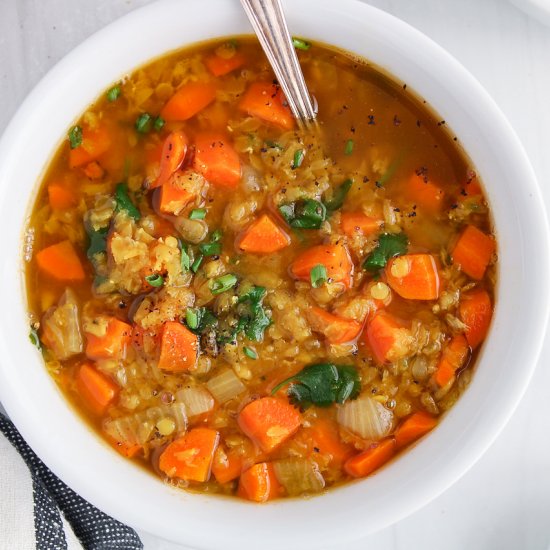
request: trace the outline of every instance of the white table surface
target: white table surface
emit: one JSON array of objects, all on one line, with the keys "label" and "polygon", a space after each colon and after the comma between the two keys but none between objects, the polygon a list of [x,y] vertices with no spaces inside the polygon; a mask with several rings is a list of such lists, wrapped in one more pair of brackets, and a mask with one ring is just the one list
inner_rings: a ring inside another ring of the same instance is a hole
[{"label": "white table surface", "polygon": [[[550,336],[533,380],[520,406],[508,425],[487,453],[459,482],[430,504],[399,523],[367,538],[353,547],[389,550],[444,549],[449,550],[489,550],[549,549],[550,543]],[[372,4],[405,20],[438,42],[463,63],[484,85],[508,117],[524,144],[539,179],[548,210],[550,203],[550,29],[525,15],[506,0],[368,0]],[[0,133],[31,88],[52,65],[86,37],[112,20],[150,1],[140,0],[0,0]],[[181,547],[145,533],[140,534],[147,550],[175,550]]]}]

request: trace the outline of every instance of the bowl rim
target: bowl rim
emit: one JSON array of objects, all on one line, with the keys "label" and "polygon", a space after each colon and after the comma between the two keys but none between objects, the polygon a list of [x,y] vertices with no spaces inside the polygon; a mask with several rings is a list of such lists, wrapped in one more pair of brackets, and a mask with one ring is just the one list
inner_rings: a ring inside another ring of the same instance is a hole
[{"label": "bowl rim", "polygon": [[[522,180],[522,196],[507,183],[503,184],[504,198],[500,197],[495,183],[483,175],[497,169],[485,165],[481,171],[493,206],[498,204],[518,234],[517,254],[502,249],[498,295],[491,337],[482,352],[472,386],[446,416],[440,427],[428,438],[374,476],[309,500],[276,501],[260,507],[241,502],[209,497],[168,490],[138,467],[130,467],[76,418],[46,374],[38,372],[39,354],[22,346],[27,335],[16,334],[23,318],[16,300],[21,297],[21,272],[8,260],[0,268],[0,294],[9,305],[13,315],[0,319],[0,399],[25,439],[56,475],[96,506],[125,523],[175,541],[201,548],[216,548],[223,542],[227,548],[250,547],[276,522],[284,522],[285,530],[272,530],[264,548],[305,548],[353,540],[393,523],[429,502],[462,476],[484,453],[510,418],[526,388],[540,352],[548,320],[549,294],[543,283],[550,273],[548,224],[536,178],[518,138],[490,96],[456,60],[423,34],[395,17],[369,5],[353,0],[297,0],[284,3],[291,25],[301,35],[314,40],[330,24],[340,30],[336,40],[322,40],[340,47],[351,38],[342,36],[341,28],[366,28],[374,62],[379,65],[377,55],[395,60],[410,48],[418,55],[417,66],[398,72],[398,79],[417,83],[412,86],[440,113],[453,108],[455,99],[444,98],[422,87],[417,71],[427,78],[435,66],[441,71],[440,80],[453,77],[474,113],[492,124],[492,134],[485,134],[483,128],[464,128],[459,120],[446,116],[462,143],[477,143],[492,150],[486,142],[496,138],[504,167]],[[8,230],[14,217],[24,225],[26,194],[37,186],[23,178],[21,188],[14,193],[16,206],[9,204],[6,190],[28,141],[36,142],[39,159],[54,151],[65,133],[51,130],[48,147],[27,134],[35,122],[51,120],[49,107],[59,103],[54,94],[62,94],[68,106],[53,126],[67,128],[74,117],[97,95],[120,76],[135,69],[136,63],[123,71],[108,65],[105,79],[77,99],[66,98],[67,92],[83,86],[81,65],[141,27],[144,22],[167,22],[171,41],[176,31],[171,19],[184,13],[180,0],[161,0],[133,11],[95,33],[53,67],[28,96],[8,126],[0,142],[0,229]],[[504,400],[497,390],[508,387],[498,380],[491,389],[488,379],[493,376],[488,359],[505,357],[496,344],[496,334],[510,336],[505,346],[511,358],[520,357],[511,347],[516,343],[523,351],[522,371],[511,372],[515,393],[508,389]],[[209,16],[215,19],[203,34],[204,39],[218,35],[220,29],[248,29],[244,16],[226,0],[210,0]],[[536,248],[540,254],[531,287],[524,289],[527,306],[507,294],[515,282],[527,282],[527,269],[535,264],[528,254]],[[513,311],[530,314],[523,324],[531,332],[514,336],[506,319]],[[12,230],[2,247],[8,259],[20,257],[20,234]],[[143,56],[139,65],[158,56],[147,45],[131,43],[136,56]],[[63,428],[36,429],[44,423],[44,403],[55,419],[63,420]],[[202,0],[186,0],[185,13],[201,20],[197,12],[205,9]],[[483,403],[482,398],[499,403],[502,409],[488,407],[485,413],[467,411]],[[495,220],[499,237],[509,232],[495,207]],[[102,476],[125,495],[120,500],[111,497]],[[208,511],[213,514],[219,528],[209,530],[212,520],[199,515]],[[357,508],[353,514],[345,513],[344,505],[351,499]],[[181,510],[188,515],[189,525],[176,524]],[[10,369],[22,356],[22,374]],[[160,504],[164,516],[160,522],[154,515]],[[456,436],[451,445],[445,433],[452,429]],[[246,532],[240,517],[254,525]],[[537,234],[537,247],[529,242],[531,234]],[[298,530],[300,523],[307,519],[308,529]],[[474,390],[478,385],[487,391],[482,396]],[[421,482],[429,467],[436,470]],[[432,75],[431,82],[447,88]],[[329,517],[339,525],[327,527]],[[113,53],[117,63],[124,56]],[[516,274],[513,265],[522,260]],[[36,381],[24,377],[29,373],[36,377]],[[93,473],[99,467],[102,479]],[[507,204],[511,196],[516,204]]]}]

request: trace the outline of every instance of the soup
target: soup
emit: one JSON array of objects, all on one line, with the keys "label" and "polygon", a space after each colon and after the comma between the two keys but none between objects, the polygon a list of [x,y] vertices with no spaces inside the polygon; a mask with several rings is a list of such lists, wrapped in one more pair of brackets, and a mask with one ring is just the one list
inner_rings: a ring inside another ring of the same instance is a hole
[{"label": "soup", "polygon": [[258,44],[249,37],[209,42],[157,59],[109,88],[78,120],[50,164],[34,205],[27,234],[26,271],[32,340],[42,351],[47,369],[75,408],[115,450],[174,485],[191,490],[232,495],[255,501],[320,493],[329,487],[369,475],[431,430],[468,385],[477,352],[489,329],[494,299],[496,250],[488,208],[478,176],[441,120],[405,88],[370,65],[324,45],[295,40],[308,85],[319,103],[318,123],[310,129],[298,129]]}]

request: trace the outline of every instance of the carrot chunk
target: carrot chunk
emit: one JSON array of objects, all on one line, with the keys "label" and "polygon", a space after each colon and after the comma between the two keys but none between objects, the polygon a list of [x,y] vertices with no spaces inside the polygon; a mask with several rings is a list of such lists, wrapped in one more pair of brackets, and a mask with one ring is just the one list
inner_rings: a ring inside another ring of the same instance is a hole
[{"label": "carrot chunk", "polygon": [[199,172],[212,184],[224,188],[234,189],[238,184],[241,178],[241,163],[238,154],[229,141],[223,135],[218,133],[209,132],[197,135],[195,139],[195,152],[194,167]]},{"label": "carrot chunk", "polygon": [[196,363],[198,352],[198,340],[197,336],[180,323],[176,321],[169,321],[164,324],[162,332],[160,355],[158,364],[158,368],[162,370],[175,372],[192,370]]},{"label": "carrot chunk", "polygon": [[459,314],[460,318],[467,326],[465,336],[470,346],[474,349],[484,340],[489,328],[492,316],[492,306],[489,294],[484,289],[474,289],[463,294],[461,300],[459,307]]},{"label": "carrot chunk", "polygon": [[86,128],[82,129],[82,141],[80,145],[69,152],[69,167],[73,168],[87,164],[95,160],[103,154],[108,151],[111,145],[111,137],[108,129],[104,126],[100,126],[94,129]]},{"label": "carrot chunk", "polygon": [[209,481],[214,456],[219,440],[219,432],[208,428],[194,428],[182,437],[170,443],[159,457],[159,467],[169,478],[176,477],[183,480],[202,482]]},{"label": "carrot chunk", "polygon": [[455,245],[451,255],[454,263],[459,265],[462,271],[471,277],[478,280],[483,278],[485,271],[495,250],[495,241],[491,236],[487,235],[474,226],[468,225],[462,233]]},{"label": "carrot chunk", "polygon": [[168,214],[178,215],[196,196],[188,190],[177,185],[170,181],[168,181],[162,185],[160,191],[159,208],[161,212]]},{"label": "carrot chunk", "polygon": [[290,272],[293,277],[301,280],[310,281],[310,275],[312,268],[318,265],[324,265],[326,269],[328,278],[335,282],[342,282],[347,288],[351,287],[353,271],[353,264],[346,247],[340,244],[334,245],[317,245],[306,250],[298,255],[290,267]]},{"label": "carrot chunk", "polygon": [[407,189],[407,196],[418,206],[431,213],[436,213],[442,210],[444,204],[445,192],[437,185],[428,180],[425,175],[415,173],[409,178]]},{"label": "carrot chunk", "polygon": [[330,465],[338,467],[348,459],[354,452],[354,447],[341,441],[338,431],[338,426],[335,422],[328,419],[318,418],[312,422],[311,426],[304,430],[307,434],[308,438],[312,441],[314,449],[321,454],[330,456]]},{"label": "carrot chunk", "polygon": [[132,458],[138,454],[142,449],[142,445],[138,444],[130,444],[121,441],[117,441],[108,435],[108,441],[115,450],[120,454],[126,458]]},{"label": "carrot chunk", "polygon": [[395,439],[397,448],[403,447],[418,439],[433,429],[437,424],[437,419],[426,412],[421,411],[414,413],[400,424],[395,433]]},{"label": "carrot chunk", "polygon": [[301,416],[299,411],[285,400],[273,397],[264,397],[251,402],[242,409],[238,418],[238,423],[242,431],[266,452],[271,452],[292,436],[301,426]]},{"label": "carrot chunk", "polygon": [[88,363],[84,363],[78,369],[76,375],[76,387],[78,392],[90,410],[98,415],[102,415],[117,396],[119,391],[118,385],[105,375]]},{"label": "carrot chunk", "polygon": [[366,335],[365,339],[373,353],[376,360],[381,364],[398,359],[406,354],[409,348],[411,337],[410,331],[404,327],[404,323],[384,311],[380,311],[374,315],[367,325]]},{"label": "carrot chunk", "polygon": [[81,261],[70,241],[66,240],[50,246],[37,253],[36,258],[38,267],[46,274],[60,281],[80,281],[85,279],[85,273]]},{"label": "carrot chunk", "polygon": [[237,495],[241,497],[256,502],[261,503],[278,497],[281,493],[281,486],[278,481],[272,464],[264,462],[256,464],[241,474]]},{"label": "carrot chunk", "polygon": [[173,131],[168,135],[163,144],[160,159],[160,165],[158,177],[149,187],[154,188],[161,186],[166,183],[169,179],[181,166],[186,156],[188,145],[188,140],[186,134],[181,131]]},{"label": "carrot chunk", "polygon": [[191,82],[178,89],[161,110],[160,115],[165,121],[185,121],[191,118],[207,106],[214,100],[216,92],[216,88],[214,84],[205,82]]},{"label": "carrot chunk", "polygon": [[127,346],[130,344],[132,336],[132,326],[114,317],[110,317],[107,322],[106,333],[102,336],[97,336],[91,333],[86,333],[87,344],[86,345],[86,355],[92,359],[98,359],[119,358],[125,356]]},{"label": "carrot chunk", "polygon": [[285,248],[290,245],[291,240],[284,230],[277,225],[268,214],[263,214],[249,225],[238,237],[236,244],[239,249],[248,253],[265,254],[276,252]]},{"label": "carrot chunk", "polygon": [[385,269],[385,273],[388,283],[393,290],[402,297],[406,299],[423,300],[434,300],[438,298],[440,287],[439,275],[436,263],[434,257],[430,254],[409,254],[393,258],[388,262]]},{"label": "carrot chunk", "polygon": [[236,52],[231,57],[227,58],[219,56],[215,53],[205,58],[205,64],[210,72],[217,77],[230,73],[245,64],[246,60],[246,56],[241,52]]},{"label": "carrot chunk", "polygon": [[54,210],[65,210],[76,206],[77,202],[77,198],[73,192],[68,188],[59,184],[50,184],[48,187],[48,197],[50,206]]},{"label": "carrot chunk", "polygon": [[92,161],[85,166],[83,171],[86,176],[87,177],[92,180],[96,180],[100,179],[104,176],[105,172],[101,165],[96,161]]},{"label": "carrot chunk", "polygon": [[242,459],[236,452],[228,451],[220,445],[216,451],[212,465],[212,472],[217,482],[223,484],[233,480],[240,476],[242,469]]},{"label": "carrot chunk", "polygon": [[281,90],[279,86],[270,82],[255,82],[250,85],[246,91],[238,107],[249,114],[287,130],[294,128],[294,119]]},{"label": "carrot chunk", "polygon": [[381,442],[361,453],[348,459],[344,465],[344,469],[348,475],[355,477],[364,477],[372,473],[392,458],[395,452],[395,440],[390,438],[381,441]]},{"label": "carrot chunk", "polygon": [[380,229],[381,221],[368,216],[361,212],[345,212],[341,214],[341,227],[344,234],[350,237],[359,234],[367,236],[376,232]]},{"label": "carrot chunk", "polygon": [[433,376],[433,380],[441,387],[446,386],[455,375],[456,371],[464,365],[469,353],[469,346],[466,338],[462,335],[455,335],[447,346],[443,351],[441,358],[438,363],[436,371]]},{"label": "carrot chunk", "polygon": [[332,344],[340,344],[350,342],[356,339],[359,335],[362,329],[362,325],[354,320],[343,317],[339,315],[332,314],[317,306],[311,307],[308,315],[308,319],[313,330],[324,334],[328,342]]}]

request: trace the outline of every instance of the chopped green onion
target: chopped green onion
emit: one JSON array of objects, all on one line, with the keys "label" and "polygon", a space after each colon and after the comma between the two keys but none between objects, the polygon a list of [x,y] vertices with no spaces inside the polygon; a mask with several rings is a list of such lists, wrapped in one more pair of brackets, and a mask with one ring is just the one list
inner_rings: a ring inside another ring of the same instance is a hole
[{"label": "chopped green onion", "polygon": [[212,242],[208,243],[204,243],[199,245],[199,249],[201,253],[205,256],[215,256],[221,254],[221,243],[217,242]]},{"label": "chopped green onion", "polygon": [[139,220],[141,218],[141,214],[137,207],[133,203],[130,198],[128,194],[128,186],[124,183],[120,183],[116,186],[115,193],[116,207],[117,211],[124,210],[128,213],[127,214],[135,220]]},{"label": "chopped green onion", "polygon": [[296,169],[302,165],[305,155],[305,151],[302,149],[298,149],[295,153],[294,155],[293,162],[291,167],[292,169]]},{"label": "chopped green onion", "polygon": [[68,134],[71,149],[74,149],[78,147],[82,144],[82,128],[77,125],[71,128]]},{"label": "chopped green onion", "polygon": [[255,360],[258,359],[258,355],[256,351],[251,348],[244,346],[243,349],[244,354],[251,359]]},{"label": "chopped green onion", "polygon": [[209,287],[211,291],[214,295],[220,294],[234,287],[238,281],[237,277],[233,274],[227,274],[216,278],[209,281]]},{"label": "chopped green onion", "polygon": [[113,102],[117,100],[120,97],[121,93],[121,89],[119,85],[115,85],[107,91],[106,95],[107,99],[109,102]]},{"label": "chopped green onion", "polygon": [[153,123],[151,115],[148,113],[142,113],[136,120],[135,124],[135,128],[138,132],[143,134],[148,133],[151,129]]},{"label": "chopped green onion", "polygon": [[186,322],[189,328],[193,330],[197,329],[200,323],[199,314],[199,312],[197,308],[187,308],[186,313]]},{"label": "chopped green onion", "polygon": [[202,208],[200,209],[193,209],[189,215],[189,219],[194,220],[202,220],[205,218],[206,214],[206,209]]},{"label": "chopped green onion", "polygon": [[302,39],[293,36],[292,40],[293,46],[297,49],[305,51],[309,50],[311,47],[311,43],[308,42]]},{"label": "chopped green onion", "polygon": [[191,260],[188,252],[188,248],[187,244],[180,240],[177,241],[179,246],[181,257],[181,266],[182,272],[186,272],[190,270],[191,266]]},{"label": "chopped green onion", "polygon": [[160,287],[164,285],[164,279],[159,273],[155,274],[149,275],[145,277],[145,280],[150,286],[155,287]]},{"label": "chopped green onion", "polygon": [[346,142],[344,151],[345,155],[350,155],[353,153],[354,145],[354,141],[351,139],[350,139]]},{"label": "chopped green onion", "polygon": [[334,192],[331,200],[325,202],[325,206],[327,211],[327,216],[332,215],[337,209],[341,208],[348,193],[353,183],[353,179],[346,179]]},{"label": "chopped green onion", "polygon": [[191,266],[191,271],[196,274],[201,265],[204,258],[205,257],[201,254],[199,254],[195,259],[192,265]]},{"label": "chopped green onion", "polygon": [[319,288],[323,283],[327,281],[328,277],[326,267],[321,264],[317,264],[312,268],[310,272],[310,276],[311,284],[313,288]]},{"label": "chopped green onion", "polygon": [[273,149],[283,150],[283,147],[278,143],[274,141],[270,140],[266,140],[265,143],[269,148],[275,148]]},{"label": "chopped green onion", "polygon": [[41,343],[37,330],[31,327],[29,334],[29,339],[32,345],[36,347],[39,350],[43,349],[42,348]]},{"label": "chopped green onion", "polygon": [[223,233],[221,229],[216,229],[211,235],[211,242],[216,242],[220,241],[223,235]]},{"label": "chopped green onion", "polygon": [[161,131],[165,124],[165,120],[160,116],[157,116],[154,121],[154,122],[153,126],[156,131]]}]

